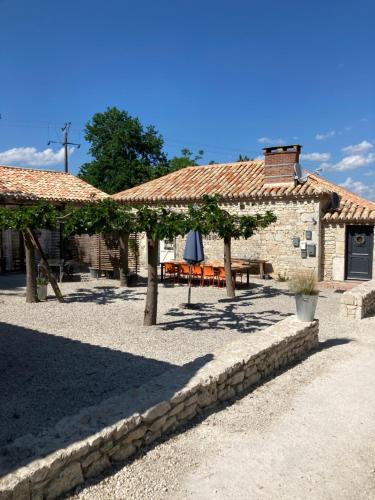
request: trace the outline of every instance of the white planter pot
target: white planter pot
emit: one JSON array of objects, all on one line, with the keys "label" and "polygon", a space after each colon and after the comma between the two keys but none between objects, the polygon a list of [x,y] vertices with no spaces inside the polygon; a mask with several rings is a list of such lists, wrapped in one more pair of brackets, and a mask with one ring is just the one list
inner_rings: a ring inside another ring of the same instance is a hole
[{"label": "white planter pot", "polygon": [[91,278],[99,278],[99,271],[100,270],[96,269],[90,267],[89,269]]},{"label": "white planter pot", "polygon": [[38,285],[37,287],[37,291],[38,299],[41,301],[45,301],[47,298],[47,289],[48,285]]},{"label": "white planter pot", "polygon": [[310,322],[314,320],[315,314],[318,298],[318,294],[314,295],[295,295],[296,305],[296,313],[298,320],[305,322]]}]

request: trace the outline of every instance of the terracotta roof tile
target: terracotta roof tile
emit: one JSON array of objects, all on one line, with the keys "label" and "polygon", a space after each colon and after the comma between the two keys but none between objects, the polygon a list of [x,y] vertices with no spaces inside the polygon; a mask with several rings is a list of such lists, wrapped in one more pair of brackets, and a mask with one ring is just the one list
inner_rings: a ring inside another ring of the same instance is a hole
[{"label": "terracotta roof tile", "polygon": [[269,188],[264,186],[264,160],[246,162],[188,167],[114,195],[114,199],[127,203],[147,203],[186,202],[198,200],[205,194],[211,195],[218,194],[225,199],[238,199],[292,197],[320,197],[335,192],[340,196],[340,206],[338,210],[328,212],[324,215],[323,220],[350,220],[351,217],[375,220],[375,203],[366,200],[334,184],[315,174],[307,174],[307,180],[294,186],[288,186]]},{"label": "terracotta roof tile", "polygon": [[54,202],[81,202],[98,200],[109,196],[97,189],[81,179],[70,174],[59,172],[16,167],[0,166],[0,200],[11,201],[37,201],[44,200]]},{"label": "terracotta roof tile", "polygon": [[338,221],[336,220],[345,221],[358,220],[367,222],[371,221],[375,221],[375,202],[369,201],[347,190],[342,187],[332,183],[325,179],[314,174],[309,174],[308,179],[312,185],[319,185],[325,190],[331,192],[336,192],[340,198],[340,204],[338,209],[333,211],[329,211],[324,215],[323,220],[328,221]]}]

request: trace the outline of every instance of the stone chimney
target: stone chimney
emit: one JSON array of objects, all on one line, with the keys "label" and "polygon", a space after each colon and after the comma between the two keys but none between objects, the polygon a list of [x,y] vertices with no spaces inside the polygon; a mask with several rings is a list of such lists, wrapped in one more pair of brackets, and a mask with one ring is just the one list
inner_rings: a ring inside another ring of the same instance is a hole
[{"label": "stone chimney", "polygon": [[288,146],[267,147],[263,149],[265,160],[265,178],[264,185],[267,187],[292,186],[296,184],[296,171],[295,164],[299,164],[299,158],[301,149],[301,145],[292,145]]}]

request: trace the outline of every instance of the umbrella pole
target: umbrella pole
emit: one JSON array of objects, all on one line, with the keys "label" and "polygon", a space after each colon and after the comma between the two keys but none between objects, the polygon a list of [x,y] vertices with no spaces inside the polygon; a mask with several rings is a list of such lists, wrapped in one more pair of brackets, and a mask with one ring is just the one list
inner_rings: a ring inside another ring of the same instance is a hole
[{"label": "umbrella pole", "polygon": [[189,265],[189,281],[188,298],[188,305],[190,305],[191,301],[191,286],[192,270],[192,265]]}]

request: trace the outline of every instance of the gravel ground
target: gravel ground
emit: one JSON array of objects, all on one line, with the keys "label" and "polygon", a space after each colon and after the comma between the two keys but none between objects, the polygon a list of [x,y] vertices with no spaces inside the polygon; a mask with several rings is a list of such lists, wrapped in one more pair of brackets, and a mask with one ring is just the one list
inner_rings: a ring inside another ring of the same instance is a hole
[{"label": "gravel ground", "polygon": [[[294,312],[294,300],[286,288],[286,284],[252,278],[250,288],[238,290],[235,300],[226,299],[225,290],[209,287],[192,289],[193,301],[201,304],[200,309],[187,311],[178,307],[187,297],[187,286],[160,286],[158,327],[142,328],[145,285],[125,290],[119,288],[114,280],[92,280],[84,274],[81,282],[63,283],[61,287],[67,302],[61,305],[51,296],[47,303],[33,304],[24,303],[23,278],[0,278],[0,419],[0,445],[2,449],[16,438],[27,433],[42,434],[45,429],[53,426],[62,418],[144,382],[168,369],[178,370],[180,366],[193,361],[198,367],[214,349],[243,335],[250,335],[254,330],[262,329]],[[78,495],[79,499],[122,499],[196,498],[197,492],[190,492],[189,473],[199,473],[198,468],[214,459],[206,453],[218,454],[232,431],[247,429],[251,421],[251,432],[261,432],[280,415],[288,412],[294,396],[303,386],[329,369],[331,365],[349,356],[347,349],[355,345],[344,340],[353,336],[353,326],[337,317],[340,295],[332,290],[325,290],[320,293],[317,315],[321,321],[322,350],[303,363],[263,386],[246,398],[213,414],[184,434],[179,434],[152,449],[98,484],[90,485]],[[371,330],[375,326],[371,319],[361,322]],[[214,476],[214,471],[208,471],[208,476]]]},{"label": "gravel ground", "polygon": [[200,310],[184,310],[178,307],[187,299],[187,286],[160,286],[158,327],[142,328],[145,285],[129,289],[120,289],[114,280],[92,280],[84,274],[81,282],[62,283],[62,290],[67,302],[61,305],[51,296],[46,303],[26,304],[24,297],[24,276],[0,277],[0,420],[0,448],[12,443],[14,439],[28,433],[37,434],[54,425],[63,418],[145,382],[166,370],[177,370],[186,363],[193,362],[198,366],[205,361],[205,356],[221,345],[278,321],[293,311],[293,300],[281,284],[277,289],[273,282],[254,280],[250,289],[238,291],[236,300],[227,300],[224,289],[208,287],[192,289],[192,299],[203,304]]},{"label": "gravel ground", "polygon": [[240,499],[330,500],[375,499],[375,363],[375,318],[367,318],[359,323],[342,320],[338,315],[339,294],[328,290],[320,294],[319,309],[321,349],[302,362],[259,387],[250,394],[195,421],[182,433],[177,433],[109,473],[78,488],[69,498],[73,500],[131,500]]}]

